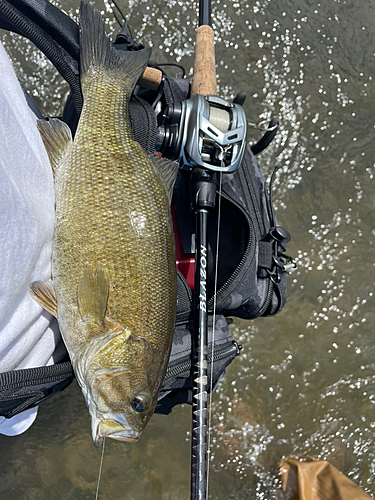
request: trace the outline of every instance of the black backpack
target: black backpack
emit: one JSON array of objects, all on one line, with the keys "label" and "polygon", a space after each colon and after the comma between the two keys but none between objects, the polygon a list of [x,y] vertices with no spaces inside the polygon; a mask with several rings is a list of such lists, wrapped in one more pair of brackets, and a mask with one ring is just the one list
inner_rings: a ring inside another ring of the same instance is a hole
[{"label": "black backpack", "polygon": [[[290,239],[289,232],[277,226],[272,206],[272,198],[266,187],[264,179],[254,154],[262,150],[275,135],[268,131],[260,142],[247,148],[241,167],[232,174],[223,174],[222,190],[218,192],[217,197],[221,196],[220,243],[218,261],[218,285],[216,297],[216,315],[213,310],[214,299],[212,286],[208,288],[208,362],[209,388],[212,362],[213,389],[224,373],[226,368],[240,351],[240,346],[233,340],[228,326],[231,322],[231,316],[247,319],[278,314],[286,300],[286,271],[294,267],[293,259],[285,254],[287,244]],[[178,297],[176,324],[170,361],[160,394],[156,412],[166,414],[177,404],[192,402],[192,332],[193,324],[192,309],[193,303],[191,290],[183,275],[177,269]],[[70,363],[69,358],[51,366],[0,373],[0,415],[9,418],[29,408],[36,406],[70,384],[75,377]],[[188,80],[168,78],[165,74],[163,93],[136,88],[129,105],[129,113],[134,137],[147,151],[154,152],[158,125],[153,105],[160,100],[164,106],[183,101],[189,97],[190,88]],[[189,172],[181,170],[176,181],[174,201],[182,244],[186,254],[193,254],[191,246],[194,224],[193,214],[189,213]],[[69,48],[77,41],[78,29],[71,19],[64,25],[64,15],[45,0],[41,0],[43,4],[48,4],[49,8],[37,13],[59,20],[59,28],[64,27],[68,33]],[[69,72],[70,84],[74,90],[65,107],[63,118],[74,132],[78,120],[77,103],[77,83]],[[214,263],[216,256],[216,238],[218,201],[210,216],[208,239],[209,262]],[[0,27],[12,29],[8,19],[0,17]],[[208,269],[208,281],[213,283],[213,264]],[[69,55],[69,64],[74,66],[74,56]],[[124,44],[120,49],[129,49],[129,44]],[[212,352],[213,329],[214,333],[214,348]],[[48,25],[45,18],[42,27]]]},{"label": "black backpack", "polygon": [[[295,267],[293,259],[285,254],[287,244],[290,239],[289,233],[284,229],[277,226],[272,207],[272,199],[268,191],[258,163],[251,148],[248,146],[241,166],[236,172],[222,175],[220,237],[216,301],[213,379],[212,383],[214,388],[224,373],[225,369],[240,351],[240,346],[232,339],[229,327],[231,321],[230,317],[249,319],[277,314],[285,304],[286,296],[286,280],[287,270]],[[191,362],[192,338],[192,293],[183,276],[178,272],[178,301],[176,327],[170,362],[160,395],[156,412],[167,413],[176,404],[184,402],[192,404],[192,366]],[[192,254],[191,242],[194,231],[194,216],[189,211],[189,172],[180,171],[175,187],[174,202],[176,206],[185,253]],[[213,265],[216,255],[216,239],[218,200],[209,217],[208,250],[209,255],[208,282],[213,284],[214,272]],[[209,325],[208,332],[208,384],[210,388],[210,380],[212,356],[213,314],[213,287],[207,289],[208,297]],[[181,95],[175,97],[173,90],[175,86],[181,87],[181,83],[175,79],[168,79],[168,85],[175,103]]]}]

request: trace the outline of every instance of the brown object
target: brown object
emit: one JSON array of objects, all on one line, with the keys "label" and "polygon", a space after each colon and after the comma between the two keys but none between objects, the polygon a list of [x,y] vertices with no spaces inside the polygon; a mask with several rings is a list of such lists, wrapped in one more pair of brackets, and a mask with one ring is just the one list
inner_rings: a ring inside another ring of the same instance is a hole
[{"label": "brown object", "polygon": [[207,95],[217,95],[216,74],[215,62],[214,43],[214,33],[212,28],[206,25],[202,25],[196,30],[195,54],[194,67],[191,92],[192,95],[196,94]]},{"label": "brown object", "polygon": [[156,68],[152,68],[146,67],[142,74],[141,75],[137,83],[142,87],[152,90],[156,90],[159,88],[162,78],[162,72]]},{"label": "brown object", "polygon": [[326,461],[321,461],[299,462],[297,459],[287,458],[280,463],[280,470],[284,495],[284,500],[369,500],[372,498],[365,493],[353,482],[332,465]]}]

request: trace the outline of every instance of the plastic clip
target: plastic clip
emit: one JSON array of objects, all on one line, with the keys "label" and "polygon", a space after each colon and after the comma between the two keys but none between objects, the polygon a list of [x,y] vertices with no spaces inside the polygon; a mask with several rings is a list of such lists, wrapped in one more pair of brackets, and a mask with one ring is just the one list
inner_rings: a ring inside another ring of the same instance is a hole
[{"label": "plastic clip", "polygon": [[297,265],[296,263],[292,257],[282,253],[277,254],[285,259],[285,264],[282,266],[284,271],[290,274],[295,271],[296,267],[297,269]]}]

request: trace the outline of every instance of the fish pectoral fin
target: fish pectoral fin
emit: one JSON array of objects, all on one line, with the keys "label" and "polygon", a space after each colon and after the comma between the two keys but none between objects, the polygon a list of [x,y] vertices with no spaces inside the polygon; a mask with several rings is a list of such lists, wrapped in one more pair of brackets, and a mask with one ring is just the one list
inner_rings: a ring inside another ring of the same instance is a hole
[{"label": "fish pectoral fin", "polygon": [[48,121],[44,120],[37,120],[37,125],[46,149],[51,165],[54,176],[55,174],[56,168],[60,160],[67,148],[72,142],[72,135],[69,126],[57,118],[52,118]]},{"label": "fish pectoral fin", "polygon": [[171,203],[173,194],[173,190],[176,179],[178,174],[179,166],[176,162],[160,157],[156,155],[148,155],[149,160],[152,165],[162,178],[166,189],[167,195],[169,199],[169,203]]},{"label": "fish pectoral fin", "polygon": [[103,323],[104,321],[108,302],[109,292],[109,282],[106,270],[102,264],[99,264],[96,271],[96,274],[94,275],[90,266],[87,266],[86,270],[78,285],[78,299],[79,309],[81,316],[84,321],[90,320],[99,323]]},{"label": "fish pectoral fin", "polygon": [[53,281],[49,280],[44,282],[40,281],[35,281],[29,284],[29,292],[33,299],[42,307],[51,314],[57,318],[57,300],[54,286]]}]

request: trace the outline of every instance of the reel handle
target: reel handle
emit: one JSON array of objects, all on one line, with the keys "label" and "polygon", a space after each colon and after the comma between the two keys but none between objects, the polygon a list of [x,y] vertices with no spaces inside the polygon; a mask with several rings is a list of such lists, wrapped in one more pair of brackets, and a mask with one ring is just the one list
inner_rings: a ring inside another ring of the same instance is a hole
[{"label": "reel handle", "polygon": [[191,95],[197,94],[206,95],[217,95],[216,73],[215,62],[214,39],[214,31],[209,25],[200,25],[196,31],[195,52],[194,66],[191,91]]}]

